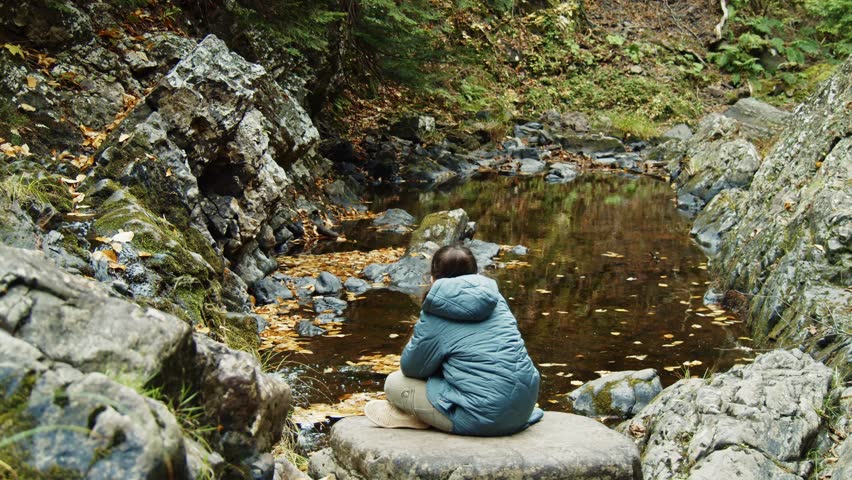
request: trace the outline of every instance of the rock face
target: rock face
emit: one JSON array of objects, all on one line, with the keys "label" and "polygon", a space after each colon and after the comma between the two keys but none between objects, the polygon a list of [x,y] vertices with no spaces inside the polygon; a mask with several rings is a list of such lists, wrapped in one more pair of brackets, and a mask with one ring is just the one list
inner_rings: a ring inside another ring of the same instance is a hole
[{"label": "rock face", "polygon": [[569,394],[569,398],[573,401],[573,410],[579,414],[592,417],[605,416],[615,416],[625,418],[631,417],[647,405],[663,390],[657,373],[653,368],[639,371],[625,371],[613,373],[587,383]]},{"label": "rock face", "polygon": [[275,232],[282,227],[287,218],[276,214],[286,202],[282,200],[299,180],[313,176],[310,161],[318,161],[307,154],[318,142],[318,134],[306,113],[295,100],[278,86],[262,67],[248,62],[228,49],[224,42],[213,36],[208,36],[172,69],[122,127],[125,142],[109,141],[98,159],[98,172],[138,191],[144,204],[158,214],[165,213],[180,228],[197,228],[234,266],[234,270],[248,284],[252,284],[275,268],[275,261],[269,262],[262,256],[275,247]]},{"label": "rock face", "polygon": [[[37,477],[36,472],[62,471],[65,478],[111,479],[189,478],[188,467],[198,455],[197,448],[188,448],[184,430],[208,426],[221,426],[205,438],[212,451],[202,455],[224,458],[220,466],[246,474],[258,449],[267,449],[279,438],[290,401],[289,387],[279,378],[262,373],[259,363],[247,353],[235,351],[202,335],[193,336],[186,322],[164,312],[131,303],[113,295],[100,283],[63,272],[40,252],[0,246],[0,367],[0,403],[3,407],[4,436],[44,426],[44,431],[30,436],[8,449],[0,447],[4,462],[9,457],[23,479]],[[178,408],[193,408],[199,412],[191,425],[178,412]],[[191,398],[179,392],[193,392]]]},{"label": "rock face", "polygon": [[641,480],[638,453],[630,440],[592,420],[564,413],[546,412],[542,420],[528,429],[512,436],[487,438],[455,436],[432,430],[422,431],[378,428],[364,417],[349,417],[338,422],[332,429],[330,447],[312,455],[309,473],[317,479],[333,473],[340,480],[369,479],[474,479],[479,478],[502,479],[534,478],[541,479],[614,479]]},{"label": "rock face", "polygon": [[850,371],[849,336],[837,332],[848,331],[852,322],[852,294],[849,290],[848,272],[852,271],[852,191],[849,187],[852,176],[852,122],[852,60],[848,60],[815,94],[797,108],[778,140],[760,165],[747,191],[731,190],[713,200],[696,220],[696,234],[703,237],[702,242],[716,242],[718,251],[710,264],[712,273],[720,279],[722,289],[739,291],[749,299],[746,307],[755,337],[759,340],[805,345],[846,372]]},{"label": "rock face", "polygon": [[[821,423],[819,412],[830,387],[832,371],[798,350],[777,350],[758,357],[753,364],[716,375],[709,379],[684,379],[668,388],[631,420],[621,425],[619,430],[633,435],[643,450],[642,463],[645,480],[661,480],[678,478],[753,478],[796,479],[807,476],[809,465],[806,455]],[[742,471],[748,472],[746,477],[739,476]]]},{"label": "rock face", "polygon": [[412,251],[418,251],[428,242],[432,242],[440,246],[451,244],[462,240],[468,223],[468,215],[464,210],[460,209],[449,211],[438,212],[427,215],[422,221],[418,229],[412,233],[409,249]]}]

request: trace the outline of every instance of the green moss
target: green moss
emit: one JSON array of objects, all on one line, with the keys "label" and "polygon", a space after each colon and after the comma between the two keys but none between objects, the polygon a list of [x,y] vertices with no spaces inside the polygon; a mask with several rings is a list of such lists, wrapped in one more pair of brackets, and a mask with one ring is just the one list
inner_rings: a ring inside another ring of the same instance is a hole
[{"label": "green moss", "polygon": [[609,415],[615,413],[612,407],[612,395],[611,390],[616,384],[615,382],[604,385],[601,390],[593,395],[593,404],[597,413],[600,415]]}]

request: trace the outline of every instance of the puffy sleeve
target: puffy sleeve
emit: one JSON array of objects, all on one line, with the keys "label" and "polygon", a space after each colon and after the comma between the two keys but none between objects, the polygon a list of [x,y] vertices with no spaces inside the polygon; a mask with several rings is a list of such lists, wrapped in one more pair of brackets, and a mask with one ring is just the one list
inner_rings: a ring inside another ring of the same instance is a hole
[{"label": "puffy sleeve", "polygon": [[416,323],[412,337],[404,348],[401,357],[401,370],[404,375],[412,378],[425,379],[431,376],[440,369],[444,358],[444,351],[442,343],[436,334],[436,324],[439,320],[422,314],[420,320]]}]

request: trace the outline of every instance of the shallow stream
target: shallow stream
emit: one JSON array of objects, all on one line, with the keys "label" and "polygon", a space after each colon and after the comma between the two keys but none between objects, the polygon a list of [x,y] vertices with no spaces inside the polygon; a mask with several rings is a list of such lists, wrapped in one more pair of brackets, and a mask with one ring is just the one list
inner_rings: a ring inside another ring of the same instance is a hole
[{"label": "shallow stream", "polygon": [[[371,209],[378,212],[391,208],[404,208],[419,220],[431,212],[463,207],[477,224],[476,238],[505,245],[524,245],[530,249],[527,255],[506,254],[498,260],[505,263],[517,260],[530,265],[490,270],[514,312],[530,354],[543,375],[540,403],[546,409],[571,411],[564,394],[607,371],[656,368],[667,385],[688,374],[703,376],[704,371],[725,369],[750,355],[737,345],[749,345],[745,328],[731,314],[703,305],[703,296],[709,284],[705,256],[689,237],[689,221],[676,210],[672,189],[665,183],[651,178],[592,172],[566,184],[549,184],[541,177],[484,176],[444,191],[380,194],[372,199]],[[350,304],[342,331],[346,338],[315,337],[305,344],[315,354],[298,356],[297,362],[303,362],[301,393],[304,401],[332,403],[343,394],[380,390],[384,376],[346,363],[362,355],[399,354],[419,310],[418,299],[398,292],[379,290],[366,293],[364,299]],[[346,225],[345,234],[353,242],[332,247],[366,249],[407,244],[408,236],[384,234],[379,237],[366,221]]]}]

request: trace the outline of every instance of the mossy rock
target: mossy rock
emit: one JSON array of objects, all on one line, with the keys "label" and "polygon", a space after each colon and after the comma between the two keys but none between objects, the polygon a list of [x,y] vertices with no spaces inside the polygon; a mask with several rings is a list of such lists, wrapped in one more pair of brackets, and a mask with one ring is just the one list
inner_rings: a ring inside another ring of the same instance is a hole
[{"label": "mossy rock", "polygon": [[[122,272],[116,270],[112,274],[132,284],[135,280],[151,283],[143,289],[134,290],[150,292],[137,300],[176,315],[193,323],[207,323],[207,304],[219,305],[221,292],[219,273],[197,250],[197,242],[190,241],[198,234],[192,229],[184,230],[153,214],[132,195],[114,184],[100,186],[113,193],[98,207],[102,211],[108,211],[94,222],[93,231],[95,235],[109,238],[121,230],[134,232],[133,240],[128,243],[125,251],[119,252],[119,262],[129,269]],[[147,276],[140,272],[130,278],[125,273],[138,271],[138,266],[155,274]],[[212,249],[209,245],[202,249],[213,255]]]}]

